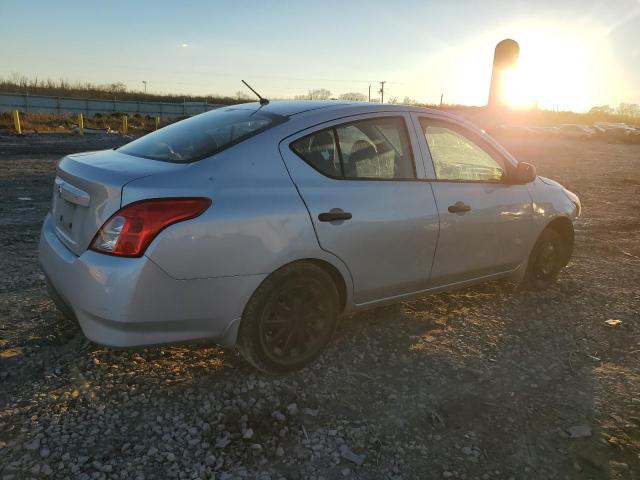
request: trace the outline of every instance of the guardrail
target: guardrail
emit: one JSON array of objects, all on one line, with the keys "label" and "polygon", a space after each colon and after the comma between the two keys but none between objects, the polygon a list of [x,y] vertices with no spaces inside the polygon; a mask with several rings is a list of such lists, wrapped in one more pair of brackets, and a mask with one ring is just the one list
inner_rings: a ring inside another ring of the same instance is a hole
[{"label": "guardrail", "polygon": [[9,112],[13,111],[60,114],[67,113],[76,114],[81,113],[88,116],[98,114],[119,113],[148,115],[152,117],[172,118],[180,116],[191,116],[224,106],[220,104],[212,104],[205,102],[189,102],[179,103],[114,100],[79,98],[9,93],[0,93],[0,112]]}]

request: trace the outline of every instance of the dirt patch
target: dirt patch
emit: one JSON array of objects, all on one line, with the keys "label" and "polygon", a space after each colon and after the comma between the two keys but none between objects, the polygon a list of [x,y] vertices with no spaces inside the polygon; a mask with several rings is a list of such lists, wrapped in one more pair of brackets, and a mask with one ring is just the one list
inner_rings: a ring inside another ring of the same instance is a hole
[{"label": "dirt patch", "polygon": [[640,471],[640,260],[640,146],[589,142],[520,140],[504,143],[519,159],[535,163],[540,174],[556,179],[579,194],[583,203],[583,216],[577,225],[575,255],[554,289],[541,293],[519,292],[508,284],[494,283],[453,293],[429,296],[345,318],[327,352],[315,365],[280,380],[258,376],[234,351],[206,345],[114,351],[87,342],[74,324],[60,317],[47,297],[36,259],[40,224],[48,208],[57,156],[33,156],[48,152],[27,141],[28,155],[0,140],[0,306],[0,471],[6,478],[46,475],[51,477],[100,478],[143,475],[147,478],[444,478],[491,479],[592,478],[637,479]]}]

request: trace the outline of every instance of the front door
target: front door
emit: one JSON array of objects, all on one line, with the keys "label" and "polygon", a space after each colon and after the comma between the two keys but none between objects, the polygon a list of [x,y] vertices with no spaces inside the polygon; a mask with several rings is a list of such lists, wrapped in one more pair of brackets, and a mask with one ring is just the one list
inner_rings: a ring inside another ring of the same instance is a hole
[{"label": "front door", "polygon": [[417,138],[413,129],[407,129],[408,115],[395,113],[366,116],[324,124],[301,133],[282,142],[280,149],[288,169],[309,211],[321,248],[338,256],[348,267],[354,283],[354,300],[357,305],[410,293],[427,288],[438,232],[438,215],[430,184],[424,180],[423,162],[416,164],[412,146],[416,144]]},{"label": "front door", "polygon": [[460,124],[445,120],[416,115],[417,129],[422,133],[426,170],[432,169],[432,185],[440,217],[440,234],[431,277],[433,286],[441,286],[507,272],[515,269],[528,257],[532,232],[532,202],[526,185],[508,183],[514,167],[481,133],[473,131]]}]

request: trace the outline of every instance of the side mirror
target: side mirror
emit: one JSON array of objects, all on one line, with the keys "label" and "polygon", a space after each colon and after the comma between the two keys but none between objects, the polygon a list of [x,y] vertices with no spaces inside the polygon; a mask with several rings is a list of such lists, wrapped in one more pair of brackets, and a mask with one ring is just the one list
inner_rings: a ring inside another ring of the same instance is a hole
[{"label": "side mirror", "polygon": [[535,166],[531,164],[524,162],[518,162],[515,178],[516,183],[521,184],[526,184],[532,182],[536,179],[537,175]]}]

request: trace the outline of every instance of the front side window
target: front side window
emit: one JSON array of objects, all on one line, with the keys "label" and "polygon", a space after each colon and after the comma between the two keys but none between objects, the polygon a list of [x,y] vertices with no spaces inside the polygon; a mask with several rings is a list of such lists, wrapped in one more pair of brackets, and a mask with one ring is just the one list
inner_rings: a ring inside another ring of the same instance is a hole
[{"label": "front side window", "polygon": [[409,140],[403,119],[396,117],[384,117],[375,119],[358,121],[325,129],[302,138],[291,145],[292,150],[318,171],[333,178],[350,179],[383,179],[387,180],[416,178],[414,163]]},{"label": "front side window", "polygon": [[503,180],[505,171],[501,164],[483,148],[453,127],[420,119],[421,124],[428,146],[438,180],[499,182]]},{"label": "front side window", "polygon": [[265,113],[259,110],[224,108],[215,110],[183,120],[146,135],[119,148],[119,152],[135,156],[157,160],[185,163],[190,162],[207,157],[287,120],[287,117]]}]

